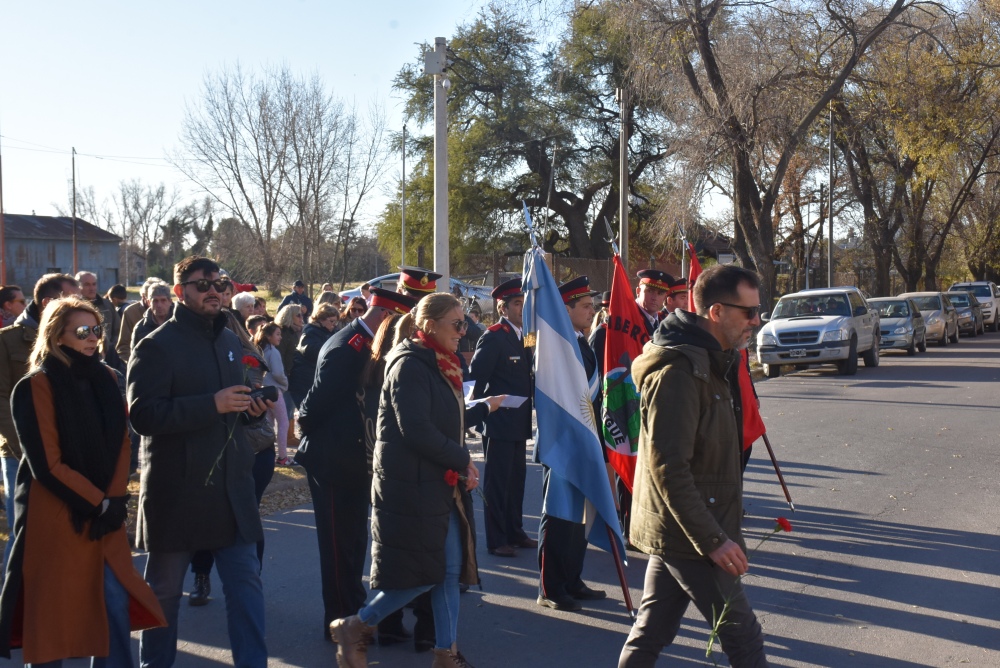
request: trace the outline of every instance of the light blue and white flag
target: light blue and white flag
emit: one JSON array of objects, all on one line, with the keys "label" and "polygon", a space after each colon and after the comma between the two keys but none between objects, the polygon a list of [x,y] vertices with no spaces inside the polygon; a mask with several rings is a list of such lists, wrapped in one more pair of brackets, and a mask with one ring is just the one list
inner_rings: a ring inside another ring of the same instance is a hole
[{"label": "light blue and white flag", "polygon": [[576,334],[551,272],[545,263],[542,251],[536,246],[525,255],[522,285],[525,294],[524,315],[525,344],[535,344],[534,366],[535,380],[534,402],[537,422],[534,457],[550,468],[551,473],[543,510],[547,515],[586,525],[586,532],[589,543],[610,551],[609,528],[623,561],[625,553],[621,530],[596,429],[591,392]]}]

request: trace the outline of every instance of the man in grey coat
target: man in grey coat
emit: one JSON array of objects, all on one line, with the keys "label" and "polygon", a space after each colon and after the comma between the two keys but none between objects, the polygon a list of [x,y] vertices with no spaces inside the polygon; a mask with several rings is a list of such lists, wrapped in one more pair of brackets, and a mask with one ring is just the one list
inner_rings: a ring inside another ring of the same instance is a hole
[{"label": "man in grey coat", "polygon": [[255,543],[263,537],[252,477],[254,454],[244,434],[243,423],[260,417],[269,407],[263,400],[252,400],[245,382],[242,347],[238,337],[226,328],[228,317],[222,310],[221,294],[231,286],[228,278],[220,278],[218,265],[208,258],[190,257],[176,264],[174,292],[179,301],[170,320],[137,343],[128,367],[128,398],[132,426],[144,439],[136,544],[149,553],[144,577],[158,597],[169,626],[142,632],[140,658],[143,668],[165,668],[175,663],[178,609],[186,571],[195,550],[211,550],[227,597],[228,626],[235,667],[266,668],[267,654],[264,636],[264,600]]}]

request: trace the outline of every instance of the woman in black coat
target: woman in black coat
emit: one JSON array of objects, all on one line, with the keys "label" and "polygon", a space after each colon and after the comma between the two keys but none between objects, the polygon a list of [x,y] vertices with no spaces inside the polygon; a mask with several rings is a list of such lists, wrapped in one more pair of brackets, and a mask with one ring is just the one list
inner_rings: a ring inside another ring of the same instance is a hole
[{"label": "woman in black coat", "polygon": [[416,326],[416,335],[399,343],[388,357],[381,393],[374,458],[371,586],[381,592],[355,615],[332,622],[331,633],[338,643],[337,662],[342,667],[365,666],[367,642],[378,622],[422,593],[430,590],[436,631],[434,667],[470,666],[458,651],[456,641],[460,583],[477,584],[471,491],[477,487],[480,475],[463,442],[465,421],[477,422],[499,407],[503,397],[492,397],[467,409],[462,395],[462,371],[456,351],[466,325],[460,301],[445,292],[425,296],[413,313],[403,316],[397,330],[407,332],[413,322]]},{"label": "woman in black coat", "polygon": [[319,352],[325,342],[335,333],[340,317],[336,308],[328,304],[319,304],[312,315],[311,322],[304,327],[293,352],[291,367],[285,368],[289,375],[289,393],[296,407],[300,405],[312,386],[314,379]]}]

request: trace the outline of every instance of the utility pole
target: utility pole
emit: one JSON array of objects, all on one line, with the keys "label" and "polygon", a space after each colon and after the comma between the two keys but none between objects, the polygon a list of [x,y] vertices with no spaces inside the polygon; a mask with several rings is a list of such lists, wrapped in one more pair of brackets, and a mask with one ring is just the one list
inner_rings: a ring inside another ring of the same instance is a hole
[{"label": "utility pole", "polygon": [[77,238],[76,209],[76,196],[77,190],[75,176],[75,156],[76,154],[75,147],[72,147],[71,157],[72,167],[72,251],[73,275],[77,275],[78,269]]},{"label": "utility pole", "polygon": [[406,147],[406,127],[404,124],[402,132],[402,188],[401,211],[401,266],[406,266],[406,230],[405,221],[406,199],[406,167],[405,163]]},{"label": "utility pole", "polygon": [[830,132],[829,143],[829,199],[828,212],[829,232],[828,237],[829,241],[828,250],[828,287],[833,287],[834,279],[834,245],[833,212],[834,174],[834,131],[833,104],[831,100],[830,104],[829,117]]},{"label": "utility pole", "polygon": [[445,291],[450,291],[449,232],[448,217],[448,157],[447,134],[447,92],[451,84],[445,75],[448,65],[446,39],[442,37],[436,37],[434,50],[425,52],[424,74],[433,75],[434,97],[434,263],[434,272],[442,275],[441,281]]},{"label": "utility pole", "polygon": [[619,139],[620,145],[620,199],[619,203],[620,219],[619,249],[623,265],[628,269],[628,252],[629,242],[628,209],[629,176],[628,165],[628,139],[627,116],[626,93],[624,88],[618,88],[616,97],[620,107],[620,135]]}]

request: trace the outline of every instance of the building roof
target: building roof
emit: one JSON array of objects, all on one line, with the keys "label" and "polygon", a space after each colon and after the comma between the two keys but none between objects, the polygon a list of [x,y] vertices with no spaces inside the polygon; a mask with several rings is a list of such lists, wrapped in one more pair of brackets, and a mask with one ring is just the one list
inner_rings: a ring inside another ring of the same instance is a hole
[{"label": "building roof", "polygon": [[[60,217],[14,214],[4,213],[3,217],[5,238],[30,239],[72,240],[73,217]],[[97,241],[120,242],[121,238],[88,222],[81,218],[76,217],[77,241]]]}]

